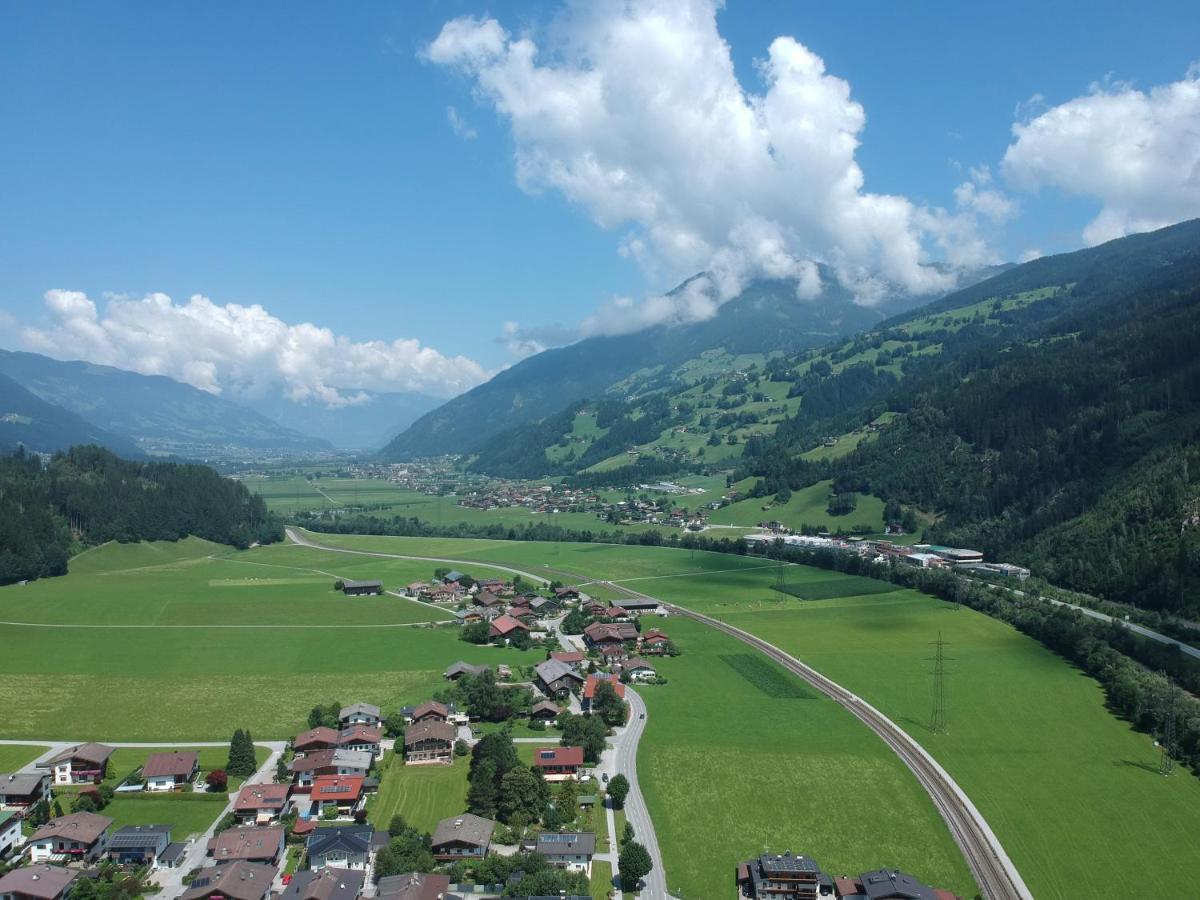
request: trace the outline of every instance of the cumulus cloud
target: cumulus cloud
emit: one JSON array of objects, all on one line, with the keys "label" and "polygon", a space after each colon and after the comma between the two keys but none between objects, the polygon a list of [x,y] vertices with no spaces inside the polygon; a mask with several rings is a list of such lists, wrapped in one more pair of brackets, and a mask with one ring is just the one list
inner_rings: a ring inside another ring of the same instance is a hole
[{"label": "cumulus cloud", "polygon": [[461,115],[455,107],[452,105],[447,107],[447,118],[453,132],[460,138],[464,140],[471,140],[477,137],[477,132],[473,126],[464,118]]},{"label": "cumulus cloud", "polygon": [[989,191],[978,191],[956,212],[923,209],[901,196],[868,193],[855,157],[867,117],[844,80],[828,72],[822,59],[792,37],[776,37],[757,66],[761,90],[746,89],[735,74],[729,46],[717,30],[717,0],[572,0],[550,28],[541,46],[531,35],[513,35],[493,18],[461,17],[448,22],[423,52],[424,59],[466,75],[476,96],[509,124],[515,143],[515,177],[526,192],[556,191],[583,207],[600,227],[625,229],[619,249],[663,283],[703,271],[707,276],[674,296],[612,300],[585,324],[585,330],[629,330],[632,326],[710,315],[752,276],[796,277],[802,296],[814,296],[821,288],[816,262],[822,262],[867,302],[884,286],[919,294],[951,288],[954,276],[928,264],[928,248],[950,249],[949,259],[972,261],[988,254],[974,226],[974,217],[999,211]]},{"label": "cumulus cloud", "polygon": [[167,294],[155,293],[139,298],[108,294],[103,310],[83,292],[51,289],[43,297],[50,322],[41,327],[25,327],[19,332],[24,347],[59,358],[82,359],[147,374],[165,375],[211,393],[258,397],[280,389],[289,399],[335,407],[367,401],[366,391],[420,391],[442,396],[455,395],[485,380],[489,375],[477,362],[462,356],[448,357],[416,340],[354,341],[311,323],[287,324],[260,306],[220,305],[201,295],[194,295],[185,303],[176,303]]},{"label": "cumulus cloud", "polygon": [[545,343],[522,331],[518,322],[514,321],[506,321],[502,327],[502,333],[498,341],[503,344],[510,354],[519,359],[539,353],[548,348]]},{"label": "cumulus cloud", "polygon": [[1134,232],[1151,230],[1200,215],[1200,67],[1193,65],[1182,80],[1143,91],[1121,82],[1093,85],[1087,94],[1014,123],[1014,140],[1003,158],[1003,171],[1010,184],[1032,192],[1044,187],[1057,187],[1071,194],[1095,198],[1102,204],[1099,214],[1084,228],[1083,239],[1092,245]]}]

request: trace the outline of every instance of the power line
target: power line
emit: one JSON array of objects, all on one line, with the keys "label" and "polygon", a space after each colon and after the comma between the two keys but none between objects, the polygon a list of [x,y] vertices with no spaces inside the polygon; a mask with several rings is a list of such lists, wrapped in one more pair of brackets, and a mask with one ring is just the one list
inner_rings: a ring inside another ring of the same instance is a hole
[{"label": "power line", "polygon": [[1160,760],[1159,773],[1165,776],[1172,774],[1176,764],[1175,758],[1177,738],[1176,731],[1176,690],[1174,686],[1168,683],[1165,714],[1159,742],[1160,746]]},{"label": "power line", "polygon": [[944,648],[949,643],[943,640],[941,632],[939,631],[937,641],[932,645],[936,648],[933,660],[933,699],[929,727],[933,733],[944,734],[948,732],[946,707],[945,682],[945,663],[948,659],[944,653]]}]

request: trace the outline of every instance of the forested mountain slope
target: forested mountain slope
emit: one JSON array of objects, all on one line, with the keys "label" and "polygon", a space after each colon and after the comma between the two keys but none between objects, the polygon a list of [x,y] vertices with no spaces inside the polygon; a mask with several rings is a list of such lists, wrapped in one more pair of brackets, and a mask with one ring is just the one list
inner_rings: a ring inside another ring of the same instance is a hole
[{"label": "forested mountain slope", "polygon": [[47,463],[23,452],[0,458],[0,584],[65,573],[70,555],[84,547],[109,541],[174,540],[190,535],[240,547],[282,538],[282,528],[274,515],[267,513],[264,502],[239,482],[227,479],[205,466],[123,460],[101,448],[86,445],[55,456]]},{"label": "forested mountain slope", "polygon": [[[1198,610],[1200,601],[1200,222],[1194,221],[1011,271],[927,309],[892,321],[876,331],[804,359],[795,369],[800,408],[770,436],[747,443],[741,473],[760,477],[757,493],[764,495],[833,477],[836,490],[860,490],[937,513],[931,539],[983,549],[988,555],[1026,562],[1063,585],[1155,608]],[[886,411],[889,422],[842,456],[814,460],[811,451],[825,439],[875,422]]]},{"label": "forested mountain slope", "polygon": [[38,452],[55,452],[79,444],[94,444],[103,446],[126,457],[140,457],[144,455],[129,438],[107,432],[69,411],[42,400],[8,377],[0,373],[0,453],[10,453],[19,446]]}]

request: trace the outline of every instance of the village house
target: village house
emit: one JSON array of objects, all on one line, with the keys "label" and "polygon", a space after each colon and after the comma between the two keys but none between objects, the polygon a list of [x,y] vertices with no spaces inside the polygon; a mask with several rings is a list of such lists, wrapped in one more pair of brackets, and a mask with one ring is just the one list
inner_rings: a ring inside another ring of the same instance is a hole
[{"label": "village house", "polygon": [[339,713],[339,723],[344,728],[355,725],[364,725],[378,728],[381,722],[380,707],[373,705],[359,702],[342,708]]},{"label": "village house", "polygon": [[543,832],[536,837],[535,852],[543,856],[551,865],[571,871],[585,873],[590,879],[592,858],[595,852],[596,841],[594,833],[552,832]]},{"label": "village house", "polygon": [[404,751],[406,763],[413,764],[438,763],[450,764],[452,760],[453,745],[457,735],[457,729],[448,723],[434,720],[428,720],[406,727],[404,738]]},{"label": "village house", "polygon": [[179,900],[266,900],[277,872],[274,864],[258,864],[242,861],[236,861],[228,865],[202,869],[197,877],[193,879],[189,888],[180,896]]},{"label": "village house", "polygon": [[145,790],[151,792],[162,792],[176,790],[195,780],[199,772],[198,753],[194,751],[150,753],[143,767],[142,778],[145,784]]},{"label": "village house", "polygon": [[577,588],[570,586],[563,586],[565,587],[556,588],[554,592],[557,600],[561,602],[569,600],[576,600],[580,599],[580,593]]},{"label": "village house", "polygon": [[593,622],[584,629],[584,641],[587,646],[598,651],[603,655],[610,657],[624,656],[627,644],[635,642],[638,638],[639,634],[634,626],[628,623],[605,623]]},{"label": "village house", "polygon": [[310,789],[315,778],[322,775],[366,775],[370,769],[374,758],[370,752],[343,750],[316,750],[300,758],[293,759],[288,768],[293,774],[293,784],[298,791],[306,792]]},{"label": "village house", "polygon": [[547,723],[551,722],[557,719],[561,712],[560,706],[548,700],[543,700],[534,704],[531,709],[529,717],[531,722],[539,721]]},{"label": "village house", "polygon": [[498,617],[490,623],[489,636],[494,639],[499,638],[507,640],[511,639],[515,633],[522,632],[528,634],[530,630],[528,625],[518,619],[506,614]]},{"label": "village house", "polygon": [[107,830],[114,820],[107,817],[87,812],[78,812],[55,818],[35,831],[28,841],[30,862],[39,862],[72,860],[90,862],[100,858],[107,850],[108,839]]},{"label": "village house", "polygon": [[642,655],[664,655],[666,652],[670,643],[669,637],[663,632],[657,629],[651,629],[641,635],[641,639],[639,643],[639,650]]},{"label": "village house", "polygon": [[327,868],[319,871],[307,870],[295,872],[284,890],[278,895],[278,900],[356,900],[362,893],[365,882],[365,872],[340,869]]},{"label": "village house", "polygon": [[268,825],[278,821],[287,809],[291,788],[291,784],[251,784],[242,787],[234,802],[233,813],[240,824]]},{"label": "village house", "polygon": [[627,676],[630,681],[649,681],[657,678],[657,671],[651,663],[641,658],[635,657],[620,663],[620,675]]},{"label": "village house", "polygon": [[22,827],[22,818],[14,809],[0,812],[0,860],[6,858],[13,849],[23,842]]},{"label": "village house", "polygon": [[283,857],[285,834],[285,829],[279,826],[265,827],[234,827],[221,832],[208,842],[208,852],[218,865],[236,862],[251,862],[274,866]]},{"label": "village house", "polygon": [[379,595],[383,593],[383,585],[381,581],[377,580],[344,580],[342,591],[345,596]]},{"label": "village house", "polygon": [[608,607],[602,602],[595,600],[589,600],[582,604],[581,611],[590,616],[604,616]]},{"label": "village house", "polygon": [[458,661],[446,669],[443,675],[446,680],[455,681],[464,675],[479,675],[488,670],[488,666],[470,664],[462,661]]},{"label": "village house", "polygon": [[551,653],[550,658],[566,664],[570,666],[578,672],[587,664],[587,656],[581,651],[556,651]]},{"label": "village house", "polygon": [[486,590],[482,590],[474,595],[473,602],[475,606],[483,608],[495,608],[504,606],[504,600],[496,594]]},{"label": "village house", "polygon": [[28,809],[44,799],[49,799],[50,774],[44,773],[8,773],[0,775],[0,809]]},{"label": "village house", "polygon": [[128,825],[117,830],[110,836],[108,844],[108,857],[112,862],[123,865],[153,866],[171,843],[171,833],[169,825]]},{"label": "village house", "polygon": [[492,835],[496,825],[494,821],[467,813],[441,820],[432,837],[431,848],[435,859],[440,862],[450,862],[466,859],[482,859],[487,855]]},{"label": "village house", "polygon": [[625,685],[621,683],[618,676],[614,674],[590,674],[585,682],[581,696],[581,707],[583,712],[590,712],[595,695],[599,684],[606,681],[612,685],[618,699],[624,700],[625,694]]},{"label": "village house", "polygon": [[415,707],[411,716],[411,723],[417,723],[425,721],[447,721],[450,713],[447,706],[437,701],[429,700]]},{"label": "village house", "polygon": [[347,825],[332,827],[319,827],[307,837],[306,846],[309,868],[315,870],[330,868],[366,872],[380,843],[386,844],[389,838],[386,832],[380,832],[380,841],[376,841],[376,832],[371,825]]},{"label": "village house", "polygon": [[453,614],[458,624],[464,625],[477,623],[484,620],[484,616],[479,608],[469,608],[465,609],[455,610]]},{"label": "village house", "polygon": [[552,658],[542,662],[535,667],[537,687],[549,698],[561,699],[569,695],[572,691],[580,688],[584,682],[583,675],[566,663]]},{"label": "village house", "polygon": [[367,752],[374,756],[379,756],[382,735],[380,729],[376,726],[358,724],[349,726],[339,731],[337,739],[337,748],[343,750]]},{"label": "village house", "polygon": [[315,813],[323,815],[336,811],[339,816],[346,817],[352,816],[364,803],[364,778],[360,776],[327,775],[315,777],[310,792],[310,802]]},{"label": "village house", "polygon": [[37,764],[39,768],[50,768],[54,785],[98,783],[106,776],[108,761],[114,751],[111,747],[94,743],[88,743],[71,747],[46,762]]},{"label": "village house", "polygon": [[293,739],[293,751],[298,757],[314,751],[335,749],[339,744],[339,732],[332,728],[321,726],[300,733]]},{"label": "village house", "polygon": [[400,875],[386,877],[379,880],[376,889],[376,900],[446,900],[449,896],[450,877],[443,875],[410,872]]},{"label": "village house", "polygon": [[603,616],[617,622],[630,622],[633,616],[623,606],[613,605],[606,608]]},{"label": "village house", "polygon": [[535,751],[533,766],[539,770],[547,782],[566,781],[577,777],[584,764],[584,752],[582,747],[554,747],[552,748],[539,748]]},{"label": "village house", "polygon": [[82,875],[80,871],[57,866],[43,865],[30,865],[23,867],[15,868],[0,877],[0,900],[63,900],[68,894],[76,879]]},{"label": "village house", "polygon": [[543,617],[549,616],[558,611],[559,605],[557,601],[544,597],[536,596],[529,601],[529,606],[537,617]]},{"label": "village house", "polygon": [[406,595],[412,598],[417,598],[430,588],[429,583],[418,581],[406,585],[405,590]]}]

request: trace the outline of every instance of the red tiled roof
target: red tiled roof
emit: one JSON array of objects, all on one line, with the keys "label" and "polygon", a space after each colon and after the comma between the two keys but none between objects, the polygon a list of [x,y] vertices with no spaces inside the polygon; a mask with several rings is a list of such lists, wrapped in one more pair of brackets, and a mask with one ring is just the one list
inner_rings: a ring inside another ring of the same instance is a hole
[{"label": "red tiled roof", "polygon": [[328,775],[315,777],[312,788],[311,795],[313,800],[318,801],[322,800],[333,801],[356,800],[362,794],[363,776],[350,776]]},{"label": "red tiled roof", "polygon": [[491,630],[497,634],[502,635],[508,634],[517,630],[529,631],[528,626],[516,619],[508,615],[502,615],[491,622]]},{"label": "red tiled roof", "polygon": [[582,766],[584,762],[584,752],[582,747],[555,747],[551,748],[539,748],[535,751],[533,765],[537,767],[558,766]]},{"label": "red tiled roof", "polygon": [[581,662],[586,660],[586,655],[580,651],[571,651],[567,652],[561,651],[551,653],[551,658],[567,664]]},{"label": "red tiled roof", "polygon": [[341,746],[359,743],[372,743],[379,744],[383,732],[376,726],[371,726],[363,724],[355,724],[343,729],[338,733],[336,743]]},{"label": "red tiled roof", "polygon": [[331,728],[320,726],[297,735],[293,742],[294,748],[298,749],[319,744],[338,745],[338,732]]},{"label": "red tiled roof", "polygon": [[614,675],[597,675],[593,674],[588,676],[583,689],[583,699],[592,699],[599,683],[603,680],[609,681],[613,686],[618,698],[624,699],[625,693],[625,685],[620,682],[618,676]]},{"label": "red tiled roof", "polygon": [[245,812],[262,809],[276,810],[283,808],[286,804],[290,789],[290,785],[284,784],[256,784],[243,786],[235,801],[234,810],[240,812]]},{"label": "red tiled roof", "polygon": [[449,714],[448,708],[443,704],[433,700],[429,700],[417,706],[414,710],[412,715],[413,721],[418,721],[431,714],[445,720]]}]

